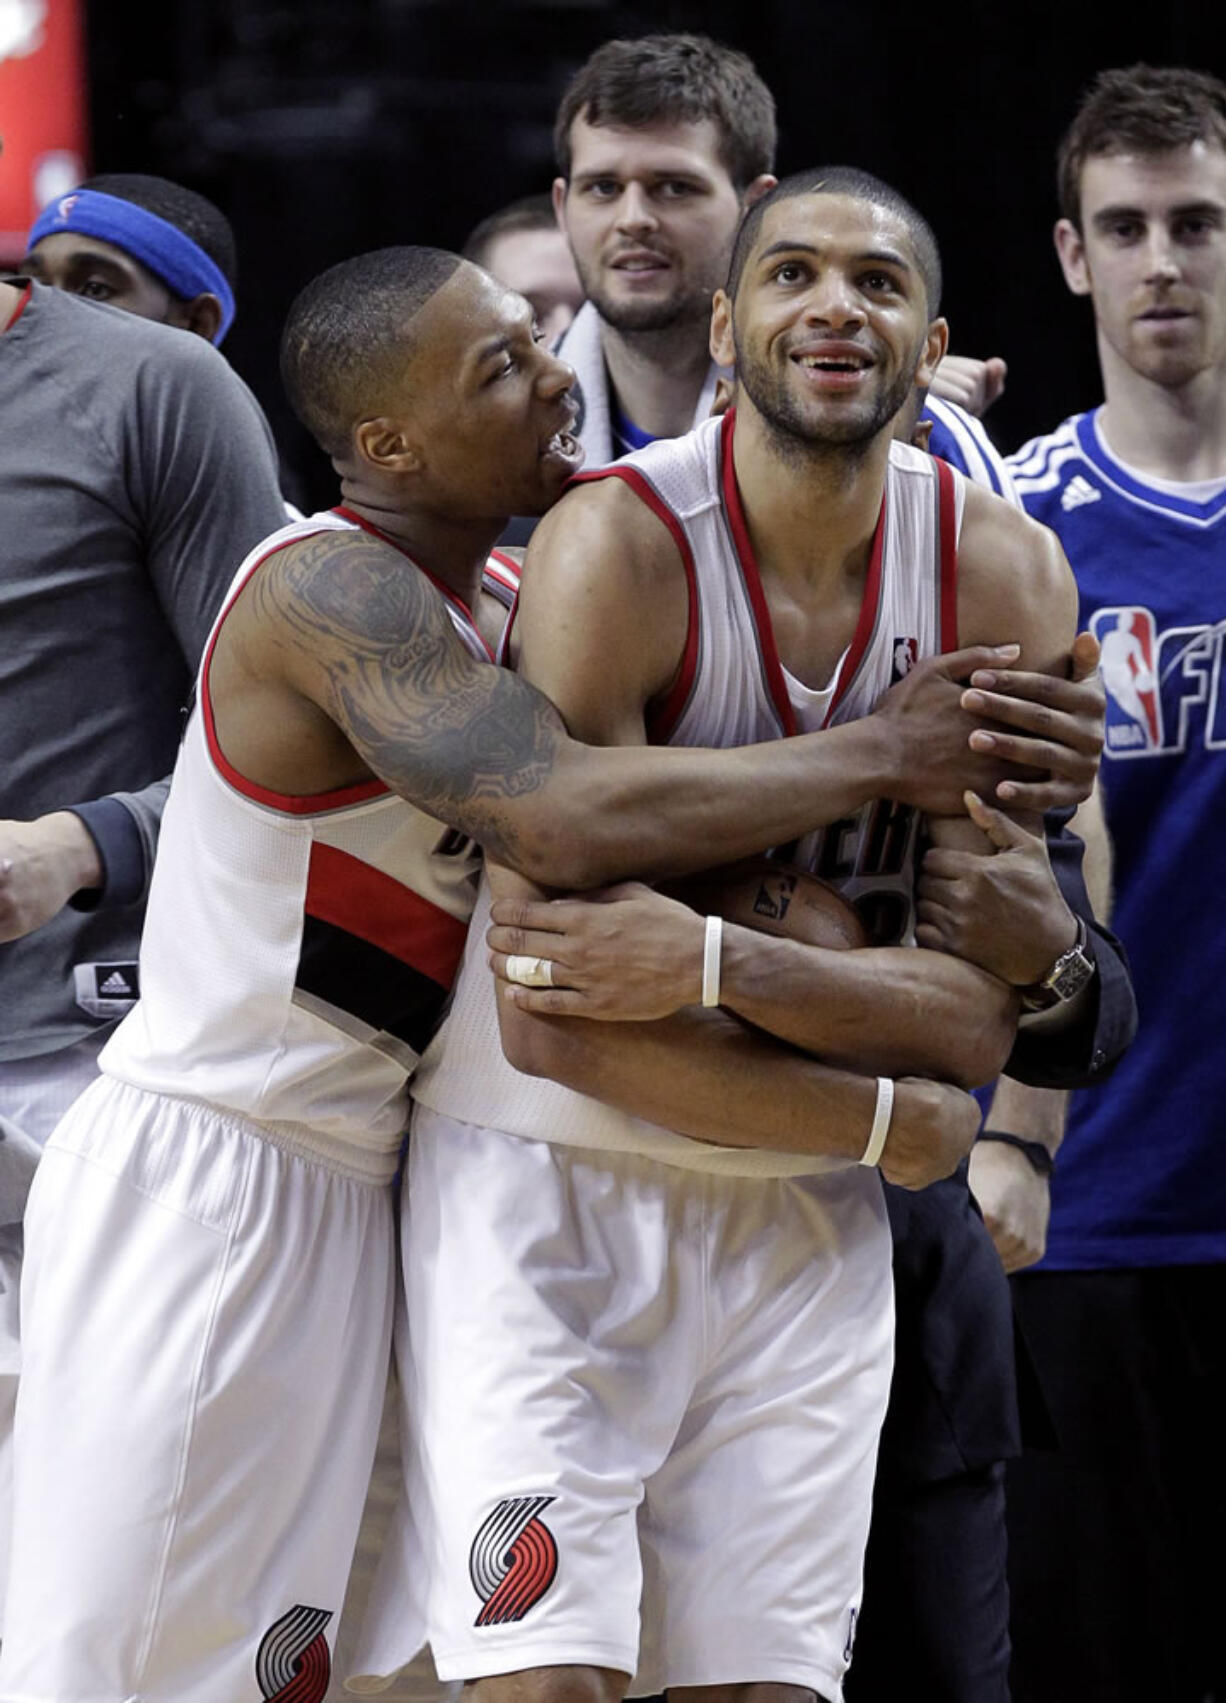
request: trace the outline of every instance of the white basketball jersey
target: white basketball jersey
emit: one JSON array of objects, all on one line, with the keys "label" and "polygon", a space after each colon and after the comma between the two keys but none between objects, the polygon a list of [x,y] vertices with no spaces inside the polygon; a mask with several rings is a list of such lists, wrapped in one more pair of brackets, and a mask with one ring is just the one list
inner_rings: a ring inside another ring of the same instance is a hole
[{"label": "white basketball jersey", "polygon": [[[652,739],[659,743],[728,747],[815,729],[864,716],[920,658],[956,647],[956,549],[964,493],[960,476],[936,459],[902,444],[891,445],[885,492],[855,635],[826,689],[812,690],[783,670],[736,485],[732,457],[735,416],[731,412],[679,439],[661,440],[586,478],[618,477],[628,483],[669,528],[682,558],[689,588],[689,624],[677,679],[648,719]],[[484,883],[450,1015],[426,1055],[413,1087],[414,1099],[459,1120],[524,1136],[583,1146],[628,1150],[688,1168],[758,1175],[812,1173],[844,1163],[812,1156],[707,1146],[626,1115],[558,1084],[522,1075],[506,1062],[499,1045],[494,993],[484,941],[489,899]],[[882,800],[777,852],[837,885],[858,905],[877,943],[912,939],[911,887],[918,822],[914,811]]]},{"label": "white basketball jersey", "polygon": [[[435,1026],[463,951],[480,869],[480,848],[396,795],[377,778],[338,791],[303,797],[275,793],[246,779],[226,758],[216,737],[208,674],[217,636],[237,596],[269,557],[289,544],[327,530],[374,529],[344,509],[297,521],[274,534],[246,557],[204,651],[197,692],[165,810],[141,947],[141,998],[100,1056],[103,1071],[147,1090],[201,1100],[263,1123],[296,1125],[323,1138],[383,1152],[397,1143],[407,1117],[406,1080]],[[495,660],[466,606],[440,584],[455,631],[475,657]],[[487,565],[484,588],[509,607],[519,580],[516,564],[501,557]]]}]

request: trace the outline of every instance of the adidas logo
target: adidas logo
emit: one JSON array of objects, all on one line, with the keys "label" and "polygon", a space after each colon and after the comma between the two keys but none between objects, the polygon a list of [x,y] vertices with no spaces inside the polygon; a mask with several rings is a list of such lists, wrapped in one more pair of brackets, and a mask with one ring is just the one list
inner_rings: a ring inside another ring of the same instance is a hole
[{"label": "adidas logo", "polygon": [[121,972],[115,970],[100,984],[99,993],[114,996],[131,997],[133,989]]},{"label": "adidas logo", "polygon": [[1077,507],[1100,500],[1102,495],[1101,491],[1089,483],[1085,478],[1078,474],[1073,477],[1065,488],[1060,499],[1062,511],[1068,512]]}]

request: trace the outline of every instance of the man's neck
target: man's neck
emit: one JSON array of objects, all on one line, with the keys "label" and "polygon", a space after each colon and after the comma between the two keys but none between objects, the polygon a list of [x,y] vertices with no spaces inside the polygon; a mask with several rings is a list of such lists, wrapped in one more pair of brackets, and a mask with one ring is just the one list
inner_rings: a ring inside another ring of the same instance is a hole
[{"label": "man's neck", "polygon": [[763,571],[803,584],[815,592],[829,592],[846,579],[862,582],[867,571],[884,491],[891,439],[888,426],[858,454],[833,448],[824,455],[809,455],[801,444],[791,454],[757,413],[743,406],[738,412],[733,450],[738,487],[755,554]]},{"label": "man's neck", "polygon": [[471,610],[476,611],[484,567],[490,551],[507,522],[498,518],[464,526],[418,512],[408,513],[389,505],[388,500],[368,491],[357,492],[345,481],[342,491],[345,506],[373,527],[454,593]]},{"label": "man's neck", "polygon": [[689,432],[710,367],[706,326],[688,323],[659,332],[620,332],[602,320],[600,329],[602,349],[610,383],[611,400],[634,425],[655,437],[677,437]]},{"label": "man's neck", "polygon": [[1154,477],[1181,483],[1226,477],[1226,375],[1219,369],[1207,369],[1179,388],[1163,386],[1139,374],[1099,342],[1106,400],[1097,423],[1109,450],[1131,468]]}]

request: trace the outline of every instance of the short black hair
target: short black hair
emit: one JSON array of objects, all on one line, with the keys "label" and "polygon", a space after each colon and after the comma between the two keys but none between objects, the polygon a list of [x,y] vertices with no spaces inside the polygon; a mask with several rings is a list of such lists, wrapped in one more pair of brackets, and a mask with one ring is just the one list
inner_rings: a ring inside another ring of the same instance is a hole
[{"label": "short black hair", "polygon": [[488,253],[496,240],[503,235],[524,231],[559,230],[549,193],[540,193],[519,198],[484,218],[471,231],[461,250],[462,257],[484,267]]},{"label": "short black hair", "polygon": [[899,218],[908,231],[925,286],[930,319],[939,312],[942,287],[942,271],[938,244],[930,224],[901,193],[871,174],[848,165],[818,168],[791,175],[753,203],[742,220],[735,240],[725,292],[734,299],[747,261],[757,239],[765,212],[778,202],[810,194],[841,195],[884,208]]},{"label": "short black hair", "polygon": [[294,412],[329,455],[343,453],[354,423],[379,395],[390,361],[404,363],[416,347],[411,321],[463,262],[458,255],[429,247],[403,246],[371,251],[333,266],[306,285],[292,303],[282,334],[280,350],[281,379]]},{"label": "short black hair", "polygon": [[706,36],[691,34],[655,34],[633,39],[614,39],[596,50],[573,77],[562,97],[554,127],[554,150],[559,173],[568,179],[571,171],[571,129],[580,116],[592,126],[613,125],[635,129],[663,123],[712,121],[718,134],[720,158],[738,191],[773,169],[777,137],[775,101],[748,56]]},{"label": "short black hair", "polygon": [[93,176],[80,185],[81,189],[103,193],[139,206],[177,227],[213,260],[233,290],[237,282],[237,255],[233,229],[226,215],[203,195],[165,178],[143,174],[111,173]]},{"label": "short black hair", "polygon": [[1080,229],[1080,183],[1082,170],[1090,157],[1129,152],[1152,156],[1206,140],[1226,150],[1226,84],[1207,73],[1179,67],[1158,68],[1140,64],[1100,72],[1084,97],[1059,146],[1057,156],[1057,188],[1061,215]]}]

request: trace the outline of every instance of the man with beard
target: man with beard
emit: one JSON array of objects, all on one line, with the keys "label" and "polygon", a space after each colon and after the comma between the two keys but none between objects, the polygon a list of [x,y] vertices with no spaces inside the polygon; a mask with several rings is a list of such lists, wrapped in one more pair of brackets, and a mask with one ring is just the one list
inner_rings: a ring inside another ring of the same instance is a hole
[{"label": "man with beard", "polygon": [[[588,468],[707,418],[721,370],[709,358],[709,290],[723,279],[739,213],[773,183],[775,129],[772,97],[747,58],[703,37],[669,35],[606,43],[581,68],[560,102],[555,128],[555,204],[589,298],[560,347],[576,371]],[[886,1190],[895,1232],[900,1327],[898,1367],[885,1436],[868,1572],[883,1613],[864,1621],[850,1690],[866,1702],[891,1693],[899,1643],[890,1630],[906,1620],[911,1670],[951,1703],[1004,1696],[1009,1668],[1002,1461],[1020,1448],[1009,1299],[999,1266],[961,1175],[920,1196]],[[1042,891],[1063,934],[1041,930],[1057,958],[1078,936],[1074,911],[1089,926],[1088,950],[1097,957],[1097,1003],[1060,1029],[1025,1024],[989,1117],[996,1140],[976,1144],[969,1176],[1002,1253],[1016,1261],[1028,1256],[1023,1240],[1043,1206],[1042,1140],[1059,1100],[1020,1083],[1062,1088],[1101,1080],[1132,1034],[1136,1011],[1116,944],[1095,926],[1080,874],[1081,846],[1052,818],[1050,856],[1061,890],[1054,894],[1041,861],[999,860],[983,884],[1005,913]],[[1003,363],[960,361],[946,355],[922,404],[927,447],[990,491],[1013,498],[1008,472],[980,424],[957,404],[983,411],[1003,381]],[[924,1594],[925,1572],[898,1559],[934,1542],[967,1558],[957,1610],[950,1611],[951,1578],[944,1576],[940,1602]],[[925,916],[950,923],[947,881]],[[1093,672],[1095,648],[1081,640],[1076,677]],[[1026,874],[1026,898],[1005,887],[1005,872]]]},{"label": "man with beard", "polygon": [[[708,336],[712,295],[723,284],[736,230],[744,210],[773,185],[776,132],[774,100],[748,57],[704,36],[678,34],[609,41],[579,69],[562,98],[555,123],[554,144],[559,174],[553,187],[555,213],[569,241],[587,300],[558,349],[576,370],[581,411],[579,431],[589,469],[660,437],[678,436],[709,416],[720,371],[710,360]],[[946,357],[934,379],[933,449],[997,491],[1006,489],[1006,474],[990,442],[964,407],[981,413],[1003,388],[1004,362]]]},{"label": "man with beard", "polygon": [[[1002,976],[908,945],[916,815],[870,804],[791,850],[809,868],[836,875],[883,926],[877,950],[834,954],[726,927],[722,957],[697,913],[639,887],[612,893],[603,904],[534,903],[505,869],[490,875],[504,906],[490,940],[499,974],[549,988],[490,985],[479,909],[451,1015],[418,1074],[404,1236],[409,1360],[409,1509],[418,1522],[427,1629],[441,1676],[479,1681],[483,1697],[619,1699],[626,1691],[758,1685],[838,1697],[854,1634],[876,1446],[890,1378],[890,1243],[875,1165],[899,1181],[922,1180],[891,1153],[888,1078],[912,1072],[970,1083],[996,1071],[1013,1038],[1018,993]],[[712,349],[743,381],[743,407],[679,440],[655,444],[570,493],[536,533],[519,626],[523,672],[548,688],[593,744],[736,744],[865,716],[908,662],[1006,628],[1023,642],[1022,667],[1063,673],[1074,634],[1072,580],[1051,535],[917,451],[892,442],[893,416],[944,353],[936,247],[926,223],[894,192],[863,174],[840,170],[789,180],[754,205],[736,245],[729,291],[716,294]],[[769,1037],[791,1061],[808,1054],[879,1079],[873,1127],[832,1129],[802,1152],[787,1113],[756,1096],[735,1065]],[[980,851],[1023,844],[1029,829],[973,801],[975,817],[932,821],[934,839]],[[1059,948],[1037,938],[1023,982],[1041,977]]]},{"label": "man with beard", "polygon": [[1226,1696],[1226,1666],[1218,1610],[1224,1575],[1219,1542],[1226,1499],[1219,1426],[1226,1385],[1226,1167],[1222,1166],[1223,1014],[1218,857],[1226,822],[1222,676],[1226,557],[1226,84],[1200,70],[1139,65],[1103,71],[1085,95],[1059,148],[1056,247],[1069,290],[1092,303],[1105,402],[1028,443],[1011,461],[1023,504],[1060,537],[1077,578],[1083,617],[1101,641],[1109,710],[1101,792],[1115,851],[1116,925],[1135,963],[1142,1019],[1138,1043],[1104,1095],[1075,1098],[1053,1181],[1050,1231],[1044,1263],[1014,1280],[1018,1310],[1050,1403],[1060,1451],[1026,1451],[1010,1484],[1011,1581],[1015,1604],[1014,1694],[1025,1703],[1184,1703]]}]

